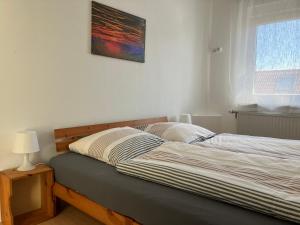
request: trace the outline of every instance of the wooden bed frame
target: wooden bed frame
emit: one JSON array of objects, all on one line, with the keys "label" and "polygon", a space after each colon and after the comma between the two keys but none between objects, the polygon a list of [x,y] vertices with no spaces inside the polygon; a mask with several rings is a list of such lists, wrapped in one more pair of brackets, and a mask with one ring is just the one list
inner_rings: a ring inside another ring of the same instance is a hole
[{"label": "wooden bed frame", "polygon": [[[141,225],[133,219],[108,209],[84,196],[79,193],[56,182],[54,182],[53,190],[54,202],[57,198],[62,200],[73,206],[97,220],[107,225]],[[112,128],[129,126],[130,127],[135,127],[158,122],[166,122],[168,121],[167,117],[160,117],[156,118],[137,120],[101,124],[84,126],[69,128],[56,129],[54,132],[56,147],[57,152],[63,152],[69,150],[69,144],[83,137],[102,131]]]}]

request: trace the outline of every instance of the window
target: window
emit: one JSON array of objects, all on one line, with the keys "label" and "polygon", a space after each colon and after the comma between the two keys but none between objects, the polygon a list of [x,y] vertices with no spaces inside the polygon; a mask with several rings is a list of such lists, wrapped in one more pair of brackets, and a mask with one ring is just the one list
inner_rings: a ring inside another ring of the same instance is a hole
[{"label": "window", "polygon": [[289,112],[300,111],[300,0],[238,0],[238,6],[234,12],[231,27],[230,57],[231,61],[229,77],[230,83],[231,102],[235,107],[243,109],[250,105],[255,105],[261,110],[277,111],[281,112],[282,108]]},{"label": "window", "polygon": [[254,95],[300,95],[300,19],[295,20],[283,21],[269,24],[259,25],[256,28],[256,65],[253,89]]}]

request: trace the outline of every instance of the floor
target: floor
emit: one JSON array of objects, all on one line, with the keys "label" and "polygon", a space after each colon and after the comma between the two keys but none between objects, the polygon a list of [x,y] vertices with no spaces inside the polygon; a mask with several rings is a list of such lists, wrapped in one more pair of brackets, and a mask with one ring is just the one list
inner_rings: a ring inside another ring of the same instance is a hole
[{"label": "floor", "polygon": [[52,219],[47,221],[40,224],[38,225],[105,225],[103,224],[98,222],[92,218],[83,213],[72,207],[68,207],[64,209],[59,215]]}]

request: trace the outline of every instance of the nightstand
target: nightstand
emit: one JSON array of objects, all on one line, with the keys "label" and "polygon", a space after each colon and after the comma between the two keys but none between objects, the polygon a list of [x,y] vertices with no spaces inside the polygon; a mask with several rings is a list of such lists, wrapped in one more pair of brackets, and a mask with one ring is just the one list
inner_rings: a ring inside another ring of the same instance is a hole
[{"label": "nightstand", "polygon": [[[35,169],[28,171],[22,172],[15,169],[11,169],[0,172],[0,198],[2,221],[3,225],[32,225],[40,223],[54,217],[54,203],[52,193],[52,187],[54,183],[53,173],[53,169],[46,165],[37,165]],[[25,179],[32,176],[40,176],[41,200],[41,208],[33,211],[29,212],[16,216],[13,215],[12,208],[13,188],[14,182],[21,179]]]}]

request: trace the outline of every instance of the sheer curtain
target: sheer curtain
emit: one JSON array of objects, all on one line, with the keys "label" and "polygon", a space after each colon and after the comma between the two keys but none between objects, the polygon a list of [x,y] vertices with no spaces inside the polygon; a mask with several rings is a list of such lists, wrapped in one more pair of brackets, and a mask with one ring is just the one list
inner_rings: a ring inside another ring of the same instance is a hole
[{"label": "sheer curtain", "polygon": [[231,70],[230,74],[231,84],[231,98],[235,107],[244,110],[264,110],[290,112],[300,112],[300,0],[240,0],[235,15],[232,16],[231,43]]}]

